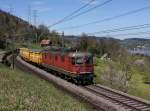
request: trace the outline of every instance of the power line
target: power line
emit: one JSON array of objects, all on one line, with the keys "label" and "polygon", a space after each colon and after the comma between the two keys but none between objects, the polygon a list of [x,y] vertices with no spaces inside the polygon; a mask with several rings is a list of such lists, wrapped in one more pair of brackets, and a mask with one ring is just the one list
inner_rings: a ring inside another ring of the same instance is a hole
[{"label": "power line", "polygon": [[150,34],[150,31],[144,31],[146,32],[141,32],[129,33],[121,34],[111,35],[109,35],[113,37],[116,36],[124,36],[133,35],[137,35]]},{"label": "power line", "polygon": [[60,29],[63,30],[61,29],[68,30],[77,28],[84,27],[90,25],[96,24],[108,21],[112,20],[125,16],[137,13],[145,10],[150,9],[150,6],[148,6],[138,9],[134,10],[121,14],[111,17],[100,20],[96,21],[83,24],[70,27],[68,27],[60,28],[59,31]]},{"label": "power line", "polygon": [[96,6],[89,9],[74,16],[73,16],[67,20],[71,20],[74,19],[79,16],[87,13],[95,9],[105,5],[113,0],[108,0],[98,5],[96,5]]},{"label": "power line", "polygon": [[[71,20],[79,16],[83,15],[82,15],[91,11],[95,9],[105,5],[113,0],[108,0],[95,6],[96,6],[89,9],[76,15],[74,15],[76,13],[78,12],[92,3],[92,2],[94,2],[95,0],[92,0],[85,5],[72,13],[71,14],[63,18],[63,19],[60,20],[61,20],[47,27],[51,27],[66,21],[65,22]],[[74,15],[74,16],[73,15]]]},{"label": "power line", "polygon": [[29,4],[28,9],[28,22],[31,23],[31,6]]},{"label": "power line", "polygon": [[[70,14],[66,16],[60,20],[49,26],[47,27],[51,27],[54,26],[63,22],[68,18],[72,16],[76,13],[88,6],[93,2],[96,0],[90,0],[89,2],[78,9],[74,11]],[[39,39],[43,34],[42,32],[39,36]]]},{"label": "power line", "polygon": [[107,33],[116,32],[124,31],[131,30],[141,29],[146,28],[150,28],[150,24],[141,24],[143,25],[138,25],[126,27],[119,28],[106,30],[100,31],[89,33],[87,33],[88,35],[97,34]]},{"label": "power line", "polygon": [[70,14],[66,16],[60,20],[49,26],[50,27],[54,26],[63,22],[68,18],[72,16],[76,13],[88,6],[93,2],[96,0],[90,0],[89,2],[78,9],[74,11]]}]

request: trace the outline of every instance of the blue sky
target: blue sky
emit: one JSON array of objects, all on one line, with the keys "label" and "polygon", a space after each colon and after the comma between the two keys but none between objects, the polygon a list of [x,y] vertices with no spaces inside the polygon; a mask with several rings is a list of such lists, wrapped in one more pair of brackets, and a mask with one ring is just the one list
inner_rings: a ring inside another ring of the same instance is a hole
[{"label": "blue sky", "polygon": [[[92,22],[98,20],[100,20],[130,11],[141,8],[146,6],[150,6],[150,0],[111,0],[113,1],[109,3],[102,7],[96,9],[88,13],[78,17],[72,20],[55,26],[50,29],[50,30],[54,29],[58,30],[60,32],[64,31],[65,34],[70,34],[79,35],[83,32],[88,33],[116,28],[126,27],[128,26],[139,25],[143,24],[150,23],[150,9],[142,11],[138,13],[126,16],[113,20],[97,24],[86,26],[88,27],[83,27],[75,29],[65,30],[64,30],[60,28],[67,27],[68,27],[82,24]],[[37,10],[37,25],[42,24],[46,24],[44,25],[48,26],[54,23],[75,10],[79,8],[88,2],[90,0],[0,0],[0,9],[7,11],[11,11],[14,15],[18,16],[26,20],[28,20],[29,12],[29,7],[31,7],[31,15],[33,15],[33,10]],[[103,35],[97,34],[99,36],[108,36],[120,34],[133,33],[147,31],[149,31],[150,27],[146,29],[134,30],[114,33],[110,33],[104,34]],[[149,34],[145,35],[119,36],[115,36],[115,38],[119,38],[120,39],[136,37],[139,38],[150,38],[150,34],[148,35]],[[103,2],[107,0],[95,0],[91,5],[86,8],[94,7],[94,6]],[[33,20],[33,16],[31,16],[31,23],[34,24]]]}]

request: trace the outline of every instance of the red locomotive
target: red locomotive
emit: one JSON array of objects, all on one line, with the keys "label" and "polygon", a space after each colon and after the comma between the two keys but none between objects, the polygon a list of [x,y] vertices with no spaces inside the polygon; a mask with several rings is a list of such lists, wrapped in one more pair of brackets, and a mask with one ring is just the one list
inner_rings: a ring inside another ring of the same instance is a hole
[{"label": "red locomotive", "polygon": [[65,50],[61,48],[49,48],[51,49],[44,50],[42,53],[42,66],[46,67],[46,68],[51,70],[55,73],[64,78],[68,80],[72,80],[77,84],[92,84],[93,82],[94,69],[93,62],[93,58],[91,54],[89,53],[77,52],[69,50]]},{"label": "red locomotive", "polygon": [[93,82],[94,69],[93,64],[93,58],[91,54],[86,52],[78,52],[62,48],[51,47],[47,49],[42,51],[40,51],[30,50],[26,48],[20,48],[20,50],[19,54],[22,58],[28,62],[30,62],[41,66],[52,72],[54,74],[56,74],[61,77],[65,79],[70,81],[74,81],[77,84],[92,84]]}]

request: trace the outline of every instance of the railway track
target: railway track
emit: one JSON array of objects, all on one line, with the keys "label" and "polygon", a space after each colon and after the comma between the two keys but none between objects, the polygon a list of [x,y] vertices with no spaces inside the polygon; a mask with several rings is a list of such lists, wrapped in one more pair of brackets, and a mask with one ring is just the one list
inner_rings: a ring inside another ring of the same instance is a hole
[{"label": "railway track", "polygon": [[124,93],[114,90],[105,87],[100,85],[92,85],[83,87],[85,89],[97,95],[98,96],[102,97],[106,99],[115,104],[120,105],[118,106],[123,107],[129,111],[150,111],[150,102],[145,100],[141,99],[131,96],[128,95]]}]

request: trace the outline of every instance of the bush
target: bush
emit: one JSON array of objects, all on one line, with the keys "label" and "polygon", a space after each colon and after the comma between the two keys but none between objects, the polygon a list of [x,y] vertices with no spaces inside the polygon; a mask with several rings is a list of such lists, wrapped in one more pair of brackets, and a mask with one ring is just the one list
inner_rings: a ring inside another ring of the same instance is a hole
[{"label": "bush", "polygon": [[131,82],[132,76],[132,72],[131,74],[130,69],[128,65],[124,65],[124,66],[122,70],[117,70],[114,66],[116,65],[113,63],[109,63],[108,67],[105,68],[101,77],[101,78],[103,82],[103,84],[104,84],[110,87],[120,90],[124,92],[128,92],[129,84],[130,80]]}]

